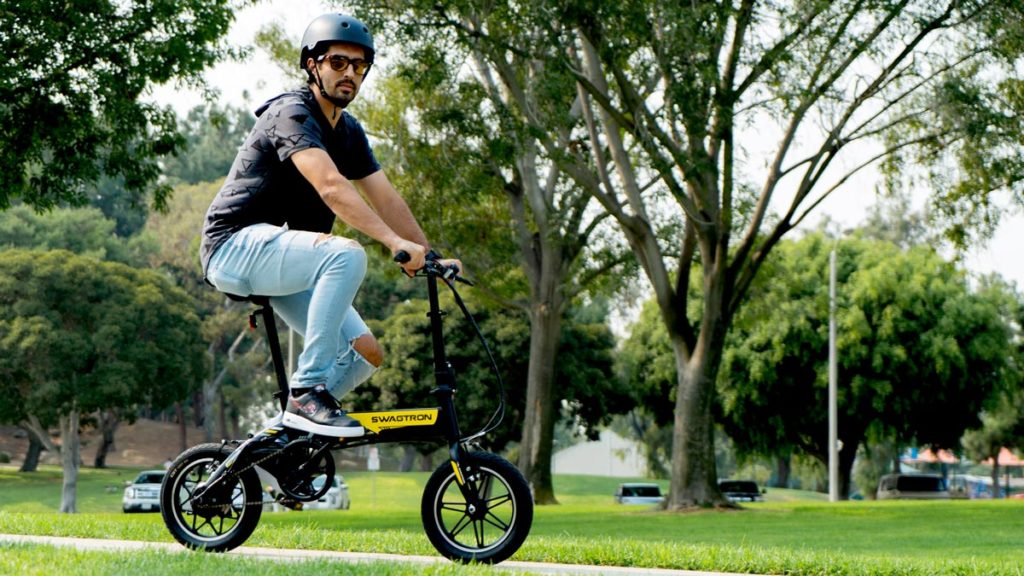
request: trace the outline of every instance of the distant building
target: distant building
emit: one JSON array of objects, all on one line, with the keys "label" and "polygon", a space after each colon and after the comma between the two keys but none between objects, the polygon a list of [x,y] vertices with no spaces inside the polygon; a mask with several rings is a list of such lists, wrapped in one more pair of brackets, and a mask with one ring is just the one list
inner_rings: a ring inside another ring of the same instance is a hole
[{"label": "distant building", "polygon": [[577,444],[556,452],[553,457],[552,474],[574,474],[617,477],[646,477],[646,462],[640,443],[623,438],[610,430],[601,431],[599,440]]}]

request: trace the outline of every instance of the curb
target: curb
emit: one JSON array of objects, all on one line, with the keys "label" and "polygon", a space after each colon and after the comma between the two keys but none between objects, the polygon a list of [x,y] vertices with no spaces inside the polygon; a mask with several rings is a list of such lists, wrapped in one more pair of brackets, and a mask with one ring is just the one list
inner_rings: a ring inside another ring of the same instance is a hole
[{"label": "curb", "polygon": [[[431,556],[413,556],[377,553],[339,552],[335,551],[286,549],[242,546],[225,554],[260,559],[282,561],[301,561],[325,559],[350,563],[397,562],[413,564],[442,564],[450,562],[446,558]],[[550,574],[592,576],[751,576],[730,573],[648,568],[560,564],[519,561],[507,561],[495,566],[497,570],[534,574]],[[112,551],[157,550],[168,552],[187,553],[188,549],[176,544],[136,541],[46,536],[35,536],[0,534],[0,543],[40,544],[61,547],[69,547],[81,550]]]}]

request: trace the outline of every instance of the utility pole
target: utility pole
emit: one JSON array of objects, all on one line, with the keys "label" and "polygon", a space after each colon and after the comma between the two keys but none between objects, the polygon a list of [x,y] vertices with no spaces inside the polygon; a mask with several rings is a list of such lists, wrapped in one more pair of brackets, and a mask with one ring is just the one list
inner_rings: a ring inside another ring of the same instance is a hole
[{"label": "utility pole", "polygon": [[828,442],[829,498],[830,503],[839,501],[838,467],[837,365],[836,334],[836,250],[834,246],[830,256],[829,305],[829,377],[828,400],[828,417],[829,421]]}]

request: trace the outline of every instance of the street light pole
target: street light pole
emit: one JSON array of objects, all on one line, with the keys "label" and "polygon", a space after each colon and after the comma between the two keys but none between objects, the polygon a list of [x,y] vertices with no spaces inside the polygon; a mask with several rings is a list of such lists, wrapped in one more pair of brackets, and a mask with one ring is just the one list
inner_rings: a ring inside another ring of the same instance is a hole
[{"label": "street light pole", "polygon": [[838,467],[837,365],[836,336],[836,250],[834,246],[830,256],[829,305],[829,366],[828,411],[829,424],[828,439],[829,498],[830,502],[839,501]]}]

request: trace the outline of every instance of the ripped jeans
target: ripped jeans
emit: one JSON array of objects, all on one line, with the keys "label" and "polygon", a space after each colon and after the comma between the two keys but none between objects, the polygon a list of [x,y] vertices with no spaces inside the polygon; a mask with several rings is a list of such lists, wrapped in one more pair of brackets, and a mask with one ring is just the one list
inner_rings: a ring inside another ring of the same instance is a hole
[{"label": "ripped jeans", "polygon": [[272,306],[291,328],[304,337],[304,347],[290,381],[291,388],[303,388],[323,384],[337,397],[342,396],[370,377],[376,369],[353,346],[353,341],[370,331],[351,304],[365,274],[367,259],[363,248],[353,240],[306,231],[294,231],[268,224],[256,224],[237,232],[215,251],[209,263],[206,277],[218,290],[242,296],[255,294],[270,296]]}]

